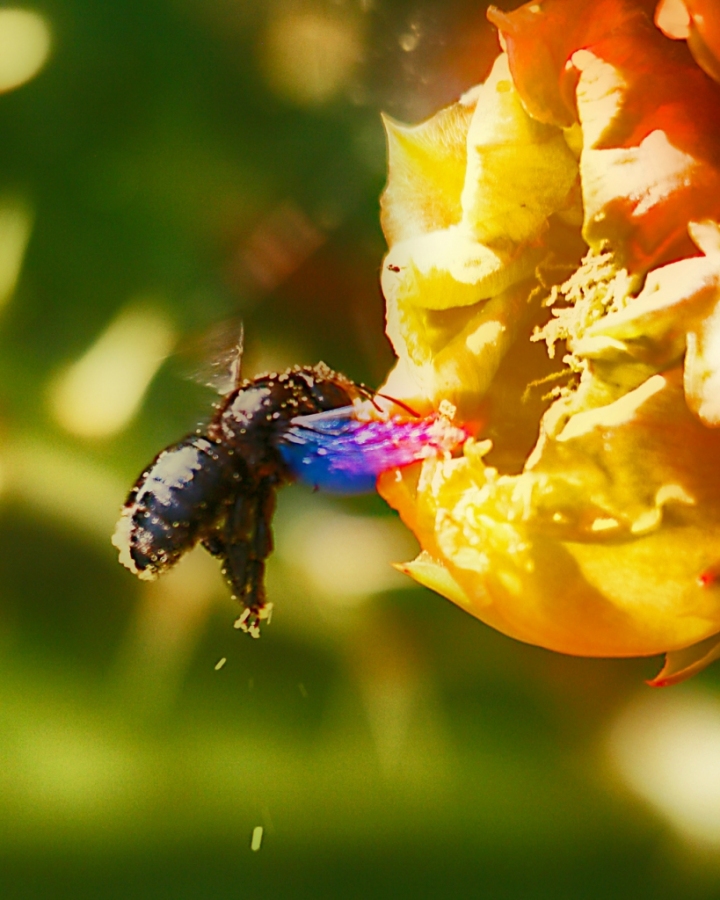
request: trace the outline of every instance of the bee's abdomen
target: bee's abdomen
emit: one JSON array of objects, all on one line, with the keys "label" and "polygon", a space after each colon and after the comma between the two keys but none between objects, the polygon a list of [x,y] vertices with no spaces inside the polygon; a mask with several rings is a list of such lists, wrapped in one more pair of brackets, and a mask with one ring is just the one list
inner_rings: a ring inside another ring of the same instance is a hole
[{"label": "bee's abdomen", "polygon": [[229,465],[227,451],[203,437],[193,436],[161,452],[140,478],[127,500],[113,537],[113,544],[120,550],[120,561],[141,578],[152,579],[178,561],[181,556],[195,545],[221,516],[231,493],[232,481],[240,478],[235,466]]}]

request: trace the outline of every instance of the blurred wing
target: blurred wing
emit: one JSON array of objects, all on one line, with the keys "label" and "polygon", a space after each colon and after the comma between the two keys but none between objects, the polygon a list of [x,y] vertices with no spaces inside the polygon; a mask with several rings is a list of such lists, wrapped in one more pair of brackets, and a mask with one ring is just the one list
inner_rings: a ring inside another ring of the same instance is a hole
[{"label": "blurred wing", "polygon": [[242,379],[241,370],[244,342],[244,328],[242,323],[238,326],[237,320],[229,320],[217,324],[200,336],[185,342],[180,351],[195,361],[191,377],[193,381],[210,388],[222,396],[227,395],[240,385]]},{"label": "blurred wing", "polygon": [[229,352],[229,356],[223,360],[226,377],[226,383],[230,385],[220,393],[229,393],[240,385],[242,378],[241,373],[242,359],[244,347],[244,326],[241,322],[239,333],[236,340],[235,345]]}]

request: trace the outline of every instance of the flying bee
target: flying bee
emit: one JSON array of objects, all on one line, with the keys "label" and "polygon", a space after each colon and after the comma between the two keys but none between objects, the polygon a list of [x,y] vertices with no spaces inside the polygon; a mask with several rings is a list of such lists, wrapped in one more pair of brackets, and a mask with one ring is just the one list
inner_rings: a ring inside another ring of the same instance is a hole
[{"label": "flying bee", "polygon": [[239,377],[239,350],[232,368],[234,385],[224,396],[206,427],[163,450],[145,469],[128,496],[111,542],[120,550],[120,561],[141,579],[152,580],[172,567],[183,555],[199,543],[221,562],[222,572],[244,610],[235,625],[258,638],[260,622],[271,614],[264,587],[265,563],[273,548],[271,528],[278,488],[296,479],[336,493],[359,493],[373,491],[376,478],[383,470],[411,463],[431,452],[446,452],[460,445],[469,435],[444,417],[419,418],[406,409],[409,418],[388,417],[374,421],[358,414],[362,401],[373,400],[373,391],[320,363],[244,380]]}]

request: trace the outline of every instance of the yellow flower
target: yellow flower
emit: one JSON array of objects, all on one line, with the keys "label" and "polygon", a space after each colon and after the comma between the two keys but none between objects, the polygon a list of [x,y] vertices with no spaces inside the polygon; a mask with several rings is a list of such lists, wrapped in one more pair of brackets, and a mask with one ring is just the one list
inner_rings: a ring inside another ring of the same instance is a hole
[{"label": "yellow flower", "polygon": [[[681,680],[720,653],[720,387],[720,87],[697,65],[684,43],[665,36],[652,22],[652,5],[646,0],[544,0],[507,14],[490,9],[504,46],[487,81],[418,127],[388,123],[389,177],[383,200],[383,225],[389,246],[381,280],[387,303],[387,330],[399,360],[383,391],[428,410],[450,400],[462,421],[484,421],[483,430],[459,458],[434,458],[382,475],[378,488],[420,540],[423,552],[402,570],[510,636],[557,651],[590,656],[669,654],[657,684]],[[718,33],[720,13],[710,10],[702,20],[705,35]]]}]

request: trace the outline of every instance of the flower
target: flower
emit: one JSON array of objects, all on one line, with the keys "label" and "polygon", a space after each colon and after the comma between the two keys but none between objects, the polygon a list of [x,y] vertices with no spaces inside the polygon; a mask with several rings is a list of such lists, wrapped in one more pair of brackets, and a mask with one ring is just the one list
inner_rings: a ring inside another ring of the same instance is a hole
[{"label": "flower", "polygon": [[377,488],[419,538],[423,552],[401,569],[509,636],[561,652],[591,656],[640,656],[668,652],[666,667],[653,684],[673,683],[720,655],[720,134],[719,15],[710,0],[664,0],[657,9],[647,0],[541,0],[507,13],[491,8],[488,15],[499,30],[503,49],[486,81],[421,125],[407,128],[388,120],[389,172],[381,219],[389,247],[381,280],[387,304],[387,331],[399,360],[383,391],[427,411],[449,400],[462,422],[484,421],[483,440],[467,441],[461,457],[433,458],[382,474]]}]

